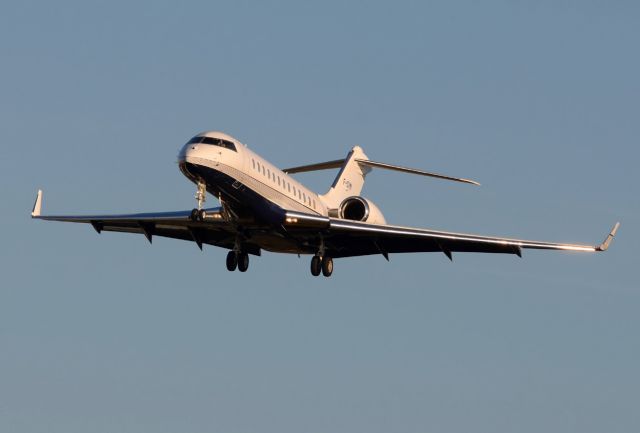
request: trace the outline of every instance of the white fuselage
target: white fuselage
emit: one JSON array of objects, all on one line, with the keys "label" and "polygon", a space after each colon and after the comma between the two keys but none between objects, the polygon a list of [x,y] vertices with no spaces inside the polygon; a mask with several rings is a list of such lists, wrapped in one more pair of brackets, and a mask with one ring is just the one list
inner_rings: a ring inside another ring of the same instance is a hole
[{"label": "white fuselage", "polygon": [[179,154],[179,161],[201,167],[207,168],[224,175],[233,180],[232,187],[237,190],[243,186],[283,209],[328,216],[328,209],[320,196],[232,137],[219,132],[208,132],[199,135],[233,143],[233,148],[203,143],[188,143],[181,150]]}]

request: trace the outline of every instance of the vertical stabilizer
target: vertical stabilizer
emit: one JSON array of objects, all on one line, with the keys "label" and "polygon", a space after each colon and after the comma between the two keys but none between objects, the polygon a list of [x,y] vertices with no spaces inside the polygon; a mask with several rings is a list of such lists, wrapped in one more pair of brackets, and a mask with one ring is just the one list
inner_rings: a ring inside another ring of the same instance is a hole
[{"label": "vertical stabilizer", "polygon": [[329,209],[337,209],[342,201],[347,197],[360,195],[365,181],[365,176],[372,169],[358,163],[357,160],[367,160],[368,158],[364,153],[361,147],[355,145],[346,157],[343,165],[328,192],[320,197]]}]

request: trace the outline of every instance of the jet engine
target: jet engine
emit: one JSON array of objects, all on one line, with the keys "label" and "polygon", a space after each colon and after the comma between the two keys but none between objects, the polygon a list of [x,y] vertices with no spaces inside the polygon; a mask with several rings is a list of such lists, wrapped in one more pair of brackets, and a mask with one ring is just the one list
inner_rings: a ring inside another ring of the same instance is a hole
[{"label": "jet engine", "polygon": [[364,197],[356,196],[352,196],[343,200],[338,209],[338,217],[344,219],[365,222],[375,224],[386,224],[386,221],[382,213],[374,203]]}]

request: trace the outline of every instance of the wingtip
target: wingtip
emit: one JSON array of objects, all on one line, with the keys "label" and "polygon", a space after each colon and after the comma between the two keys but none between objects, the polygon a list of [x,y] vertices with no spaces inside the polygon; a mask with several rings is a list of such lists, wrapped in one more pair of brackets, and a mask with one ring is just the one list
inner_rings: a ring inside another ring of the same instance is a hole
[{"label": "wingtip", "polygon": [[597,247],[596,250],[599,251],[606,251],[609,247],[611,243],[617,232],[621,222],[617,222],[613,227],[610,232],[602,243],[602,244]]},{"label": "wingtip", "polygon": [[40,216],[41,215],[42,201],[42,197],[43,193],[41,189],[39,189],[37,193],[36,201],[35,202],[32,210],[31,215],[32,218],[36,218]]}]

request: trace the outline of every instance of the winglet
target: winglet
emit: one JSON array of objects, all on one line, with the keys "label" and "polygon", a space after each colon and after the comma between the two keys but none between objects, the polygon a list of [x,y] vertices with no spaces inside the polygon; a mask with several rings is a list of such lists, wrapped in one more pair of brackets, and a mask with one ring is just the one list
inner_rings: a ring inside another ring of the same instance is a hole
[{"label": "winglet", "polygon": [[597,251],[606,251],[609,247],[610,244],[615,236],[620,224],[621,223],[617,222],[612,229],[602,244],[597,247],[596,248]]},{"label": "winglet", "polygon": [[32,218],[36,218],[40,216],[41,215],[42,201],[42,194],[43,194],[42,190],[38,190],[37,197],[33,207],[33,209],[31,213]]}]

